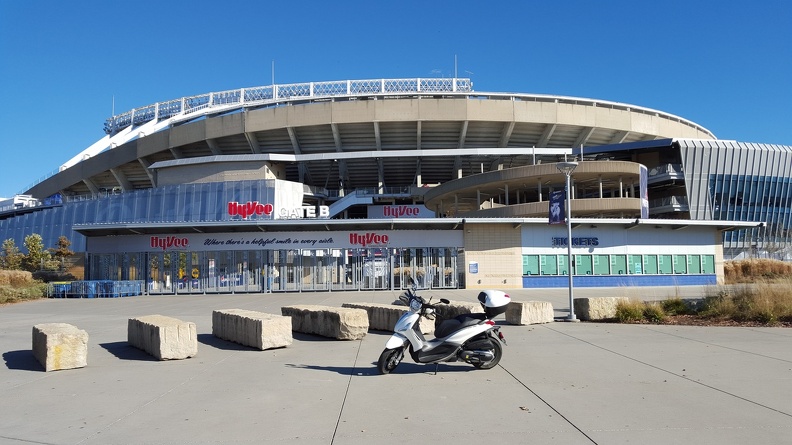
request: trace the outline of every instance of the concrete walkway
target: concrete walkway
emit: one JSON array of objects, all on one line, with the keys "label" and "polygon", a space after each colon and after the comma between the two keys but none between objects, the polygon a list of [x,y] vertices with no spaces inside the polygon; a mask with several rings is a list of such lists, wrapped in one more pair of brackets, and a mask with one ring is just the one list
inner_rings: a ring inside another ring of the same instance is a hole
[{"label": "concrete walkway", "polygon": [[[460,362],[436,366],[413,364],[408,357],[391,375],[378,375],[375,364],[390,333],[372,331],[361,341],[340,341],[295,333],[295,342],[288,348],[260,351],[217,339],[211,335],[211,310],[237,308],[280,314],[280,306],[296,304],[340,305],[345,302],[391,303],[398,295],[394,292],[335,292],[329,293],[130,297],[118,299],[50,299],[0,307],[0,348],[5,366],[0,367],[0,444],[344,444],[438,443],[575,444],[779,444],[792,442],[792,329],[631,325],[559,322],[532,326],[510,326],[501,321],[507,342],[500,365],[486,372]],[[159,361],[126,344],[128,318],[158,313],[197,323],[199,355],[187,360]],[[88,367],[45,373],[31,353],[31,326],[48,322],[70,323],[89,332]],[[568,290],[524,290],[509,291],[513,299],[552,301],[558,317],[567,315]],[[640,289],[640,296],[650,299],[703,296],[704,288],[671,289]],[[423,295],[475,302],[476,290],[424,291]],[[576,289],[576,296],[629,296],[635,289]]]}]

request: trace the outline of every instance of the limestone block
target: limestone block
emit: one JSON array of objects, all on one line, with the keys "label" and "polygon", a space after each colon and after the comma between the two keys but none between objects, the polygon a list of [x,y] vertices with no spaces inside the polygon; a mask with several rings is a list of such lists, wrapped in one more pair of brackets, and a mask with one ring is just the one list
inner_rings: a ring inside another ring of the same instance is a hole
[{"label": "limestone block", "polygon": [[507,322],[514,325],[525,325],[547,323],[554,321],[554,311],[551,303],[544,301],[529,301],[523,302],[511,301],[507,307],[505,317]]},{"label": "limestone block", "polygon": [[343,340],[353,340],[362,339],[367,333],[369,326],[368,313],[362,309],[333,307],[316,305],[296,305],[294,306],[286,306],[281,308],[282,315],[292,317],[292,330],[298,332],[318,335]]},{"label": "limestone block", "polygon": [[[393,331],[397,320],[409,309],[403,305],[390,304],[364,303],[343,303],[341,307],[348,308],[356,308],[366,310],[369,318],[369,328],[372,329],[386,331]],[[434,331],[434,322],[422,316],[419,320],[419,326],[423,334],[432,334]]]},{"label": "limestone block", "polygon": [[628,302],[628,297],[595,297],[591,298],[574,298],[574,310],[577,318],[584,321],[593,320],[601,320],[614,318],[616,315],[616,308],[619,302]]},{"label": "limestone block", "polygon": [[178,319],[161,315],[150,315],[137,318],[128,319],[128,340],[129,344],[145,351],[159,360],[184,359],[197,355],[197,333],[195,323],[182,321]]},{"label": "limestone block", "polygon": [[87,350],[88,336],[87,332],[69,324],[63,323],[47,323],[35,325],[32,330],[32,351],[35,357],[44,368],[46,372],[59,370],[79,368],[87,366]]},{"label": "limestone block", "polygon": [[454,318],[462,314],[481,313],[485,313],[480,303],[476,302],[470,302],[450,301],[449,304],[436,303],[437,309],[435,323],[435,327],[439,326],[443,321]]},{"label": "limestone block", "polygon": [[212,317],[212,333],[216,337],[262,350],[284,347],[292,344],[292,321],[290,317],[247,310],[236,309],[213,310]]}]

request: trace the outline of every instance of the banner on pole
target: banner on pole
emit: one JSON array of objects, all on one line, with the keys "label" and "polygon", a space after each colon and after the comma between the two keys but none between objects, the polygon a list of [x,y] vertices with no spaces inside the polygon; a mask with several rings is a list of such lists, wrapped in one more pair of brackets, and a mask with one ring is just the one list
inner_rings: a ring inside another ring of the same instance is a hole
[{"label": "banner on pole", "polygon": [[549,224],[561,224],[565,222],[565,190],[560,190],[558,191],[554,191],[550,193],[549,202]]},{"label": "banner on pole", "polygon": [[646,220],[649,216],[648,188],[648,174],[647,167],[643,165],[640,165],[640,188],[641,210],[641,218]]}]

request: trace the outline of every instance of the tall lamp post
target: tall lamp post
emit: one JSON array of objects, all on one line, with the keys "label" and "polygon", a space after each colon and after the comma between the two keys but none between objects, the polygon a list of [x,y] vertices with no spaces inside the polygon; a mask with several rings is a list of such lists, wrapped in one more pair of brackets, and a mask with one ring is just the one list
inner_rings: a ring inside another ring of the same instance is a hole
[{"label": "tall lamp post", "polygon": [[568,249],[567,258],[569,297],[569,315],[566,320],[569,321],[578,321],[575,315],[574,307],[573,288],[573,272],[572,249],[571,209],[571,200],[570,193],[571,189],[570,182],[571,175],[578,165],[578,162],[560,162],[555,165],[559,171],[565,174],[566,178],[565,192],[566,198],[566,213],[567,235],[567,243]]}]

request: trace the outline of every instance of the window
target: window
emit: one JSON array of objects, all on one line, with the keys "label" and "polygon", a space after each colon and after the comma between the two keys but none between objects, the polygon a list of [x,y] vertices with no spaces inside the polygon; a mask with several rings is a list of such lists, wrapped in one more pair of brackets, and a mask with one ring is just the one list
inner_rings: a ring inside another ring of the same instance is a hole
[{"label": "window", "polygon": [[559,272],[560,275],[568,275],[568,273],[567,256],[558,256],[558,260]]},{"label": "window", "polygon": [[576,274],[581,275],[592,275],[593,270],[592,263],[592,255],[575,255],[575,268]]},{"label": "window", "polygon": [[660,274],[673,274],[673,269],[672,256],[670,255],[658,255],[658,266]]},{"label": "window", "polygon": [[541,275],[558,275],[558,270],[557,255],[540,255],[540,259]]},{"label": "window", "polygon": [[645,274],[658,274],[658,259],[657,255],[643,255],[643,268]]},{"label": "window", "polygon": [[687,274],[687,266],[686,255],[673,255],[673,270],[675,274]]},{"label": "window", "polygon": [[610,255],[611,269],[611,273],[614,274],[622,275],[627,273],[627,259],[626,255]]},{"label": "window", "polygon": [[707,274],[714,274],[715,272],[714,255],[702,255],[702,273]]},{"label": "window", "polygon": [[539,275],[540,271],[539,270],[539,255],[523,255],[523,275]]},{"label": "window", "polygon": [[593,255],[593,271],[595,275],[610,275],[610,263],[608,255]]},{"label": "window", "polygon": [[687,255],[687,268],[689,274],[701,274],[701,255]]},{"label": "window", "polygon": [[642,274],[643,272],[642,263],[642,259],[641,255],[628,255],[628,268],[629,274]]}]

